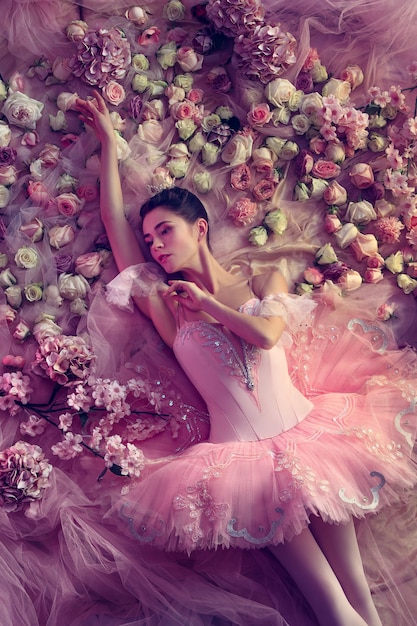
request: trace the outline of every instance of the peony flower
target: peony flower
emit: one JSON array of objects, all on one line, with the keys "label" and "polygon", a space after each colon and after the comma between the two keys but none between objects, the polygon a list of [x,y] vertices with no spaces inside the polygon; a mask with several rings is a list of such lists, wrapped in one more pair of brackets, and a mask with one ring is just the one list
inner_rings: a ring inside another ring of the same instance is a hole
[{"label": "peony flower", "polygon": [[38,253],[36,249],[28,246],[21,246],[16,253],[14,259],[16,264],[19,268],[30,269],[38,266],[39,262],[39,258]]},{"label": "peony flower", "polygon": [[231,176],[230,183],[234,189],[243,191],[248,188],[251,182],[251,171],[249,167],[244,162],[234,168],[231,172]]},{"label": "peony flower", "polygon": [[58,249],[70,243],[74,240],[75,236],[75,231],[71,226],[66,224],[62,226],[58,224],[49,229],[48,233],[49,241],[50,245],[55,248]]},{"label": "peony flower", "polygon": [[98,276],[102,273],[101,256],[99,252],[91,252],[80,255],[76,258],[75,263],[75,273],[80,274],[86,278],[93,278]]},{"label": "peony flower", "polygon": [[235,225],[240,226],[247,226],[253,222],[258,212],[258,206],[248,198],[241,198],[236,200],[230,208],[228,212],[228,217],[230,217]]},{"label": "peony flower", "polygon": [[60,294],[66,299],[71,301],[77,298],[84,298],[90,290],[90,286],[86,279],[81,275],[74,275],[65,273],[61,273],[58,279],[58,286]]},{"label": "peony flower", "polygon": [[275,234],[280,235],[284,233],[287,228],[288,222],[287,217],[280,209],[276,209],[266,213],[263,222],[266,227]]},{"label": "peony flower", "polygon": [[276,188],[276,184],[272,179],[264,178],[255,185],[252,190],[254,197],[257,201],[263,201],[270,200],[274,193]]},{"label": "peony flower", "polygon": [[3,104],[2,112],[5,116],[10,124],[27,129],[35,129],[37,121],[41,118],[44,104],[36,100],[29,97],[23,93],[17,91],[11,94]]},{"label": "peony flower", "polygon": [[123,102],[126,97],[126,93],[124,87],[119,83],[115,80],[110,80],[103,86],[102,93],[104,98],[112,105],[117,106]]},{"label": "peony flower", "polygon": [[263,246],[267,242],[268,238],[268,232],[264,226],[258,226],[252,228],[249,233],[248,238],[249,242],[253,245],[258,246]]}]

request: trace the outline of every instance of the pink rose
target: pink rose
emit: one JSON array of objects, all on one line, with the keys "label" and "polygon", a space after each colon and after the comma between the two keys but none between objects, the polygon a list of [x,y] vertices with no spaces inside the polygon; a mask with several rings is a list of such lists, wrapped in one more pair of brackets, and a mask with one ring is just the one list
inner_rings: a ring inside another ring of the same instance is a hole
[{"label": "pink rose", "polygon": [[393,317],[395,317],[395,312],[397,308],[397,306],[395,303],[391,304],[385,303],[381,305],[380,305],[377,310],[377,318],[381,321],[386,321]]},{"label": "pink rose", "polygon": [[34,218],[29,222],[21,226],[20,226],[19,230],[27,236],[33,243],[38,242],[42,239],[43,235],[43,224],[38,218]]},{"label": "pink rose", "polygon": [[73,228],[69,225],[56,225],[51,228],[48,233],[49,237],[49,242],[52,247],[59,249],[73,241],[75,237],[75,233]]},{"label": "pink rose", "polygon": [[250,168],[244,163],[235,167],[231,172],[231,179],[230,184],[234,189],[243,191],[243,190],[247,189],[251,182],[252,177]]},{"label": "pink rose", "polygon": [[337,281],[337,284],[341,286],[344,290],[349,292],[358,289],[362,284],[362,278],[358,271],[353,270],[349,270],[341,276]]},{"label": "pink rose", "polygon": [[47,187],[42,182],[34,181],[29,181],[27,189],[29,196],[34,203],[41,205],[45,203],[49,197],[49,193]]},{"label": "pink rose", "polygon": [[247,120],[250,125],[257,127],[261,127],[268,123],[271,119],[272,113],[268,104],[266,103],[261,103],[261,104],[253,106],[247,115]]},{"label": "pink rose", "polygon": [[360,189],[364,189],[371,186],[374,182],[374,174],[372,169],[370,165],[366,163],[358,163],[353,166],[349,174],[352,184],[356,187]]},{"label": "pink rose", "polygon": [[370,268],[380,268],[384,267],[385,263],[384,258],[378,253],[367,258],[367,266]]},{"label": "pink rose", "polygon": [[202,89],[194,88],[189,91],[187,95],[187,99],[191,102],[195,104],[198,104],[202,102],[204,96],[204,92]]},{"label": "pink rose", "polygon": [[309,145],[310,150],[315,154],[323,154],[325,151],[327,146],[327,142],[321,137],[317,135],[310,140]]},{"label": "pink rose", "polygon": [[0,167],[0,185],[4,185],[6,186],[14,184],[17,180],[17,170],[14,165],[4,166]]},{"label": "pink rose", "polygon": [[76,42],[82,40],[86,34],[88,30],[88,24],[81,20],[73,20],[68,26],[66,30],[66,34],[68,38],[72,41]]},{"label": "pink rose", "polygon": [[340,185],[337,181],[333,180],[327,187],[324,191],[323,196],[324,201],[330,206],[341,206],[345,204],[347,200],[347,192],[345,188]]},{"label": "pink rose", "polygon": [[330,234],[332,234],[338,231],[342,226],[342,224],[340,220],[337,215],[333,214],[327,214],[325,218],[324,227],[326,232]]},{"label": "pink rose", "polygon": [[78,93],[63,92],[58,95],[57,102],[57,106],[61,111],[65,112],[69,110],[76,110],[75,105],[78,98]]},{"label": "pink rose", "polygon": [[331,161],[323,159],[318,159],[314,164],[312,170],[312,174],[317,177],[325,180],[335,178],[340,175],[341,169],[339,165]]},{"label": "pink rose", "polygon": [[231,86],[231,82],[227,72],[223,66],[217,66],[209,71],[207,75],[207,81],[211,86],[214,91],[221,93],[226,93],[230,90]]},{"label": "pink rose", "polygon": [[310,267],[305,270],[303,274],[305,281],[312,285],[317,286],[323,283],[324,279],[324,276],[320,270],[316,268],[312,267]]},{"label": "pink rose", "polygon": [[342,81],[345,81],[350,83],[352,89],[354,89],[360,85],[361,85],[364,79],[364,75],[362,69],[357,65],[349,65],[342,71],[340,77]]},{"label": "pink rose", "polygon": [[29,131],[28,129],[22,136],[21,140],[21,144],[24,145],[30,146],[32,147],[38,144],[40,139],[38,134],[36,130]]},{"label": "pink rose", "polygon": [[383,280],[383,274],[380,268],[367,268],[364,274],[364,281],[368,283],[376,284]]},{"label": "pink rose", "polygon": [[5,356],[4,356],[2,360],[2,364],[7,367],[13,367],[18,369],[22,369],[24,367],[25,363],[25,358],[22,356],[17,356],[9,354]]},{"label": "pink rose", "polygon": [[177,54],[177,63],[181,66],[182,71],[187,72],[194,72],[200,70],[202,67],[204,56],[196,52],[191,46],[185,46],[178,49]]},{"label": "pink rose", "polygon": [[229,210],[228,215],[232,220],[235,225],[240,226],[245,226],[251,224],[254,220],[258,212],[258,206],[248,198],[243,198],[237,200],[232,206]]},{"label": "pink rose", "polygon": [[155,27],[150,27],[141,33],[138,39],[139,45],[143,46],[147,46],[153,44],[158,44],[161,32],[159,28]]},{"label": "pink rose", "polygon": [[93,278],[100,275],[103,269],[101,263],[102,258],[99,252],[92,252],[81,255],[76,259],[75,264],[75,272],[82,275],[86,278]]},{"label": "pink rose", "polygon": [[84,202],[74,193],[63,193],[53,199],[53,203],[54,202],[59,213],[67,217],[72,217],[78,215],[83,206]]},{"label": "pink rose", "polygon": [[194,103],[193,103],[188,100],[184,100],[184,101],[173,104],[170,108],[170,113],[174,120],[179,121],[177,120],[192,119],[195,113],[195,107]]},{"label": "pink rose", "polygon": [[303,149],[297,156],[294,161],[295,174],[299,180],[300,179],[309,174],[312,170],[314,163],[314,159],[312,154],[307,150]]},{"label": "pink rose", "polygon": [[46,167],[55,167],[59,161],[60,156],[61,152],[59,147],[53,144],[47,143],[41,151],[38,158]]},{"label": "pink rose", "polygon": [[78,137],[78,136],[72,133],[67,133],[61,137],[61,144],[63,148],[65,148],[71,145],[77,141]]},{"label": "pink rose", "polygon": [[98,197],[98,189],[96,185],[86,183],[86,184],[79,186],[76,190],[77,196],[81,199],[86,201],[84,202],[90,202],[95,201]]},{"label": "pink rose", "polygon": [[275,191],[276,184],[273,180],[265,178],[259,181],[253,188],[252,192],[256,200],[261,201],[265,201],[271,199]]},{"label": "pink rose", "polygon": [[408,264],[407,269],[407,274],[413,278],[417,278],[417,262],[412,262]]},{"label": "pink rose", "polygon": [[357,235],[356,239],[352,242],[351,247],[358,261],[362,261],[364,258],[371,257],[375,257],[378,253],[378,242],[373,234],[364,234],[360,232]]},{"label": "pink rose", "polygon": [[114,80],[110,80],[102,89],[103,97],[111,104],[117,106],[124,101],[126,97],[126,93],[124,88],[121,84]]},{"label": "pink rose", "polygon": [[326,159],[327,159],[339,164],[345,161],[346,155],[346,150],[342,142],[331,142],[326,146],[325,153]]},{"label": "pink rose", "polygon": [[58,80],[62,82],[66,82],[70,78],[72,74],[72,69],[70,65],[70,59],[63,57],[56,57],[52,65],[52,72],[54,77]]}]

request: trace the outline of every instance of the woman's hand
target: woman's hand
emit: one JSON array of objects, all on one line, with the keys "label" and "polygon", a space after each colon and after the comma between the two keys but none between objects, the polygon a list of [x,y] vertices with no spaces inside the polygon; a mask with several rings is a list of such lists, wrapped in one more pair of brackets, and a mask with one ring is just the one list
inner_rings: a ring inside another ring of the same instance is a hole
[{"label": "woman's hand", "polygon": [[169,286],[163,293],[163,297],[171,299],[185,306],[190,310],[195,311],[203,310],[204,304],[210,297],[210,295],[192,282],[181,280],[169,280]]},{"label": "woman's hand", "polygon": [[76,102],[76,108],[80,113],[80,117],[81,121],[92,128],[95,132],[97,137],[101,143],[114,137],[113,125],[108,108],[103,98],[99,92],[95,90],[93,92],[94,98],[85,100],[78,98]]}]

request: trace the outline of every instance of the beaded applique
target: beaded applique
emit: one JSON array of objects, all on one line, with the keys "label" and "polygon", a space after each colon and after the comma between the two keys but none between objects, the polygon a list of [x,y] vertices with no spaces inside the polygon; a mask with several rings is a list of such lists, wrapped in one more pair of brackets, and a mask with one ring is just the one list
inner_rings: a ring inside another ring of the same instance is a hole
[{"label": "beaded applique", "polygon": [[379,482],[375,486],[370,488],[370,491],[372,495],[372,500],[370,501],[368,497],[364,496],[361,502],[355,497],[349,498],[345,495],[345,488],[341,488],[339,491],[339,496],[341,500],[349,504],[353,504],[363,510],[374,510],[378,507],[380,498],[379,497],[379,492],[384,486],[386,482],[385,477],[381,473],[376,471],[372,471],[369,475],[373,478],[378,478]]},{"label": "beaded applique", "polygon": [[235,347],[231,341],[223,331],[215,325],[201,320],[187,322],[181,326],[176,339],[183,341],[197,331],[200,337],[204,340],[203,346],[212,349],[220,358],[223,365],[229,368],[231,375],[243,381],[247,388],[251,391],[255,391],[255,377],[254,372],[260,360],[260,348],[254,345],[248,343],[241,339],[239,340],[242,347],[242,358],[238,353]]}]

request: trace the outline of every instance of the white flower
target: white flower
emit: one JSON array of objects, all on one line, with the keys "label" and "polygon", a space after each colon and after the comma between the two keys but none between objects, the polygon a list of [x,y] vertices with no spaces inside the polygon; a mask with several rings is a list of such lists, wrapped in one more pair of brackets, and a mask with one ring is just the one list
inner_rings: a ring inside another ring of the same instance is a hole
[{"label": "white flower", "polygon": [[309,118],[304,114],[296,114],[291,119],[291,124],[297,134],[304,135],[309,129],[311,124]]},{"label": "white flower", "polygon": [[271,104],[277,107],[285,103],[288,103],[296,90],[295,86],[291,82],[286,79],[281,78],[277,78],[272,81],[266,85],[265,90],[265,96]]},{"label": "white flower", "polygon": [[354,224],[349,222],[345,224],[337,231],[334,234],[335,237],[339,246],[343,249],[349,246],[357,237],[359,230]]},{"label": "white flower", "polygon": [[205,171],[201,172],[194,173],[193,179],[193,183],[195,188],[198,193],[206,193],[210,191],[212,187],[212,182],[211,177],[209,173]]},{"label": "white flower", "polygon": [[55,116],[51,114],[49,114],[49,122],[50,126],[53,131],[60,131],[66,129],[66,122],[65,113],[62,111],[58,111],[57,115]]},{"label": "white flower", "polygon": [[9,123],[27,129],[35,129],[37,121],[41,118],[44,105],[43,103],[31,98],[24,94],[18,91],[11,94],[4,103],[2,110],[3,115],[5,115]]},{"label": "white flower", "polygon": [[131,154],[131,149],[127,141],[116,131],[115,132],[116,142],[117,158],[119,161],[123,161],[127,159]]},{"label": "white flower", "polygon": [[220,147],[212,143],[208,142],[203,145],[201,152],[202,159],[204,166],[209,166],[213,165],[217,162],[220,152]]},{"label": "white flower", "polygon": [[11,130],[7,123],[3,121],[0,121],[0,147],[6,147],[9,145],[11,138]]},{"label": "white flower", "polygon": [[5,186],[4,185],[0,185],[0,209],[2,209],[6,207],[9,201],[10,197],[10,193],[9,189]]},{"label": "white flower", "polygon": [[77,298],[84,298],[90,290],[90,286],[87,280],[81,275],[75,275],[63,273],[59,277],[58,282],[58,286],[61,296],[70,301],[74,300]]},{"label": "white flower", "polygon": [[251,157],[253,145],[253,140],[251,136],[247,136],[236,134],[229,141],[221,154],[221,157],[224,162],[229,164],[233,167],[246,162]]},{"label": "white flower", "polygon": [[404,266],[404,259],[403,254],[400,250],[388,256],[385,260],[385,266],[391,273],[396,274],[403,272]]},{"label": "white flower", "polygon": [[39,258],[37,250],[28,246],[24,246],[19,248],[14,257],[16,265],[21,268],[29,269],[33,268],[37,266],[39,262]]},{"label": "white flower", "polygon": [[359,225],[364,225],[377,218],[377,215],[372,204],[369,201],[364,200],[357,202],[349,202],[345,215],[345,219]]},{"label": "white flower", "polygon": [[315,257],[316,260],[319,265],[324,265],[333,263],[338,261],[337,256],[331,244],[330,243],[326,243],[316,252]]}]

